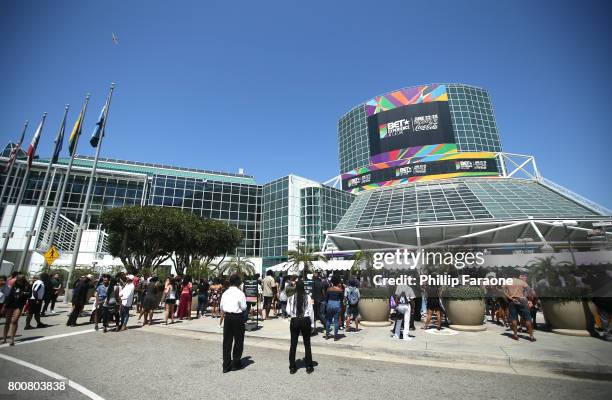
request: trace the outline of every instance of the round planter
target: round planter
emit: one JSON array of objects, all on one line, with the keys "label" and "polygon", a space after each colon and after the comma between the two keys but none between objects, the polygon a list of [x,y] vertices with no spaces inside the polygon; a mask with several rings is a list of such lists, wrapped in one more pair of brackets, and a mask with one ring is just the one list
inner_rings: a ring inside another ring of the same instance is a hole
[{"label": "round planter", "polygon": [[552,329],[552,331],[556,333],[574,336],[590,336],[589,331],[592,331],[594,327],[594,315],[596,308],[592,302],[584,300],[575,300],[563,301],[556,299],[541,299],[542,308],[545,319]]},{"label": "round planter", "polygon": [[450,328],[452,329],[464,331],[482,331],[486,330],[486,326],[483,324],[486,304],[484,299],[471,299],[467,300],[457,299],[450,299],[448,298],[443,300],[444,307],[448,318],[451,323]]},{"label": "round planter", "polygon": [[367,322],[382,323],[388,324],[389,314],[390,309],[389,308],[388,299],[362,298],[358,304],[358,308],[360,316],[362,321],[365,321],[367,326]]}]

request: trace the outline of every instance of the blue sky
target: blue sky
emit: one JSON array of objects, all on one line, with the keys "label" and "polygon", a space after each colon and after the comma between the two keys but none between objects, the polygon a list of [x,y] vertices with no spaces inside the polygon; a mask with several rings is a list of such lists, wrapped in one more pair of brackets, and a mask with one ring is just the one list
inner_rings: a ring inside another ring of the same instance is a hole
[{"label": "blue sky", "polygon": [[[0,97],[0,138],[2,143],[16,138],[25,118],[35,123],[43,111],[50,113],[39,151],[48,156],[66,102],[73,106],[68,118],[72,125],[86,92],[93,94],[83,133],[89,137],[111,81],[117,82],[102,152],[105,157],[236,172],[241,166],[261,183],[291,173],[322,181],[338,174],[337,118],[355,105],[375,95],[406,86],[435,82],[458,82],[484,87],[491,92],[504,151],[535,155],[544,176],[608,207],[612,207],[610,120],[612,8],[609,1],[315,1],[96,1],[1,1],[0,6],[0,43],[2,90]],[[82,140],[79,154],[94,154],[91,148]],[[119,45],[112,44],[112,31],[118,33]]]}]

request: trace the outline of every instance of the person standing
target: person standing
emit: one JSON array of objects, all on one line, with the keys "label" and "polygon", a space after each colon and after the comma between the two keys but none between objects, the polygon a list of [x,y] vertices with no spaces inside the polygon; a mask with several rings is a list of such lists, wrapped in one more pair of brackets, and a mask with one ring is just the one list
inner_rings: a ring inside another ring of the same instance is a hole
[{"label": "person standing", "polygon": [[197,289],[198,293],[198,304],[196,318],[200,318],[200,314],[203,318],[207,307],[208,297],[209,283],[207,278],[200,278]]},{"label": "person standing", "polygon": [[340,279],[338,274],[333,274],[331,281],[332,286],[327,289],[325,297],[326,308],[325,313],[326,320],[325,325],[325,330],[326,334],[325,339],[330,339],[330,329],[332,321],[334,325],[334,339],[335,341],[339,340],[338,334],[339,322],[339,317],[344,294],[343,290],[340,286]]},{"label": "person standing", "polygon": [[11,289],[8,285],[6,281],[7,281],[7,277],[5,275],[1,275],[3,276],[0,276],[0,317],[4,316],[3,310],[4,312],[4,305],[9,294]]},{"label": "person standing", "polygon": [[318,334],[317,329],[317,320],[320,320],[324,326],[324,320],[321,316],[321,303],[322,301],[324,284],[318,272],[315,272],[313,279],[313,284],[312,295],[314,315],[313,316],[313,329],[316,335]]},{"label": "person standing", "polygon": [[521,316],[525,322],[529,335],[529,340],[533,342],[537,341],[533,335],[533,326],[531,318],[531,314],[529,310],[527,297],[526,295],[530,289],[526,281],[526,274],[522,273],[519,278],[512,278],[512,285],[508,285],[504,287],[504,293],[508,301],[508,311],[513,333],[512,339],[518,340],[518,317]]},{"label": "person standing", "polygon": [[191,312],[192,290],[192,284],[190,276],[185,276],[182,281],[181,290],[179,301],[179,307],[177,313],[177,317],[181,320],[186,317],[191,321]]},{"label": "person standing", "polygon": [[110,283],[110,276],[107,274],[103,274],[101,283],[96,287],[95,294],[95,298],[94,309],[92,313],[94,318],[94,328],[97,332],[99,328],[99,322],[102,318],[102,306],[106,299],[109,285]]},{"label": "person standing", "polygon": [[[54,314],[54,309],[59,293],[62,288],[62,283],[59,274],[55,273],[49,281],[49,291],[48,289],[49,294],[48,299],[45,293],[45,299],[42,312],[42,316],[45,316],[50,304],[50,312]],[[48,286],[45,284],[46,288]]]},{"label": "person standing", "polygon": [[5,301],[4,306],[4,312],[6,319],[3,334],[2,344],[6,343],[7,336],[10,330],[10,346],[14,346],[14,339],[18,326],[18,322],[28,297],[27,292],[27,281],[23,275],[20,275],[15,277],[13,284]]},{"label": "person standing", "polygon": [[405,285],[397,285],[394,295],[397,306],[395,311],[398,313],[398,317],[395,322],[395,326],[393,338],[396,339],[400,339],[400,334],[402,323],[403,321],[403,340],[409,341],[413,339],[409,334],[410,326],[410,317],[414,310],[414,300],[416,296],[412,287]]},{"label": "person standing", "polygon": [[214,318],[220,318],[219,304],[223,291],[223,287],[219,278],[215,277],[213,280],[213,284],[209,287],[209,293],[208,298],[210,303],[211,309],[211,316]]},{"label": "person standing", "polygon": [[351,318],[355,323],[355,332],[359,332],[359,315],[358,306],[360,299],[360,294],[359,290],[357,286],[359,282],[354,278],[350,278],[348,284],[345,290],[344,295],[346,302],[346,332],[350,332],[350,324]]},{"label": "person standing", "polygon": [[314,316],[313,305],[310,297],[305,291],[304,280],[297,280],[295,293],[289,297],[287,302],[286,311],[291,318],[290,323],[290,331],[291,337],[289,357],[289,366],[290,374],[294,374],[297,372],[296,363],[296,350],[299,337],[301,335],[304,343],[305,351],[306,372],[309,374],[314,371],[312,357],[310,340],[311,328],[314,328]]},{"label": "person standing", "polygon": [[166,326],[168,323],[168,318],[171,317],[171,323],[174,324],[174,311],[176,303],[177,291],[177,286],[173,277],[168,277],[166,280],[163,294],[165,306],[165,314],[164,319]]},{"label": "person standing", "polygon": [[425,321],[421,328],[421,329],[425,330],[428,328],[432,318],[432,316],[435,312],[436,318],[436,328],[439,332],[441,329],[442,318],[441,311],[441,304],[439,296],[439,289],[437,285],[426,285],[425,289],[427,296],[427,312]]},{"label": "person standing", "polygon": [[130,274],[126,276],[126,285],[122,289],[120,293],[121,302],[120,313],[120,331],[124,331],[127,330],[127,325],[129,318],[129,313],[131,309],[133,303],[134,295],[135,288],[133,282],[134,276]]},{"label": "person standing", "polygon": [[32,317],[34,317],[37,323],[37,328],[43,328],[48,325],[41,323],[40,317],[41,309],[45,294],[45,286],[43,282],[38,275],[33,275],[34,282],[32,286],[31,295],[28,301],[28,311],[26,319],[26,325],[23,329],[29,330],[34,328],[31,324]]},{"label": "person standing", "polygon": [[142,306],[142,310],[144,317],[143,326],[148,325],[152,325],[152,321],[154,310],[158,307],[159,301],[159,297],[161,290],[161,285],[159,282],[158,277],[155,276],[150,278],[147,287],[144,297],[141,302]]},{"label": "person standing", "polygon": [[93,275],[89,274],[87,276],[81,277],[76,281],[74,287],[72,297],[72,310],[70,314],[68,319],[67,326],[76,326],[76,322],[82,311],[84,307],[87,300],[87,294],[89,290],[90,281]]},{"label": "person standing", "polygon": [[239,288],[241,281],[240,277],[236,274],[232,274],[229,281],[230,287],[223,293],[220,303],[220,308],[224,315],[223,336],[223,373],[227,373],[231,370],[237,370],[242,368],[241,361],[244,340],[245,326],[244,311],[247,309],[246,298],[244,294]]},{"label": "person standing", "polygon": [[263,307],[264,311],[263,320],[270,318],[270,310],[272,305],[272,301],[274,296],[274,288],[276,284],[273,274],[272,270],[266,271],[266,276],[263,280],[262,284],[263,294]]},{"label": "person standing", "polygon": [[116,327],[116,331],[119,331],[119,323],[120,319],[118,309],[118,305],[121,300],[120,295],[120,286],[116,277],[111,277],[109,283],[108,288],[107,288],[105,301],[102,304],[102,310],[103,332],[106,333],[108,328],[109,322],[113,316],[115,321]]}]

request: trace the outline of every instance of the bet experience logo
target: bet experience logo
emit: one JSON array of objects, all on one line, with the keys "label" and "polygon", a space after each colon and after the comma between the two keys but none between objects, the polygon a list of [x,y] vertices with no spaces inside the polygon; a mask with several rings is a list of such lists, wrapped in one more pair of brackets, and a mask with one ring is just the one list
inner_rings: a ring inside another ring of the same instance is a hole
[{"label": "bet experience logo", "polygon": [[428,115],[418,116],[411,119],[407,119],[403,118],[395,121],[379,124],[379,134],[381,139],[388,137],[400,135],[409,132],[424,132],[436,130],[438,129],[439,119],[437,114]]}]

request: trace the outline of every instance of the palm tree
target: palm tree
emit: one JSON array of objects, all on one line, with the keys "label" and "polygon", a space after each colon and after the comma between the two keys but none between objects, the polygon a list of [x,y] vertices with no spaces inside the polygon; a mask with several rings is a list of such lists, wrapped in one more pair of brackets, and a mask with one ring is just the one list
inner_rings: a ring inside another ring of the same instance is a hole
[{"label": "palm tree", "polygon": [[218,268],[219,275],[227,275],[235,273],[239,275],[243,279],[245,275],[247,276],[255,274],[255,264],[247,258],[243,258],[239,256],[233,256],[231,259],[220,264]]},{"label": "palm tree", "polygon": [[570,286],[576,286],[576,283],[572,276],[573,264],[565,261],[558,262],[554,262],[555,258],[554,256],[550,256],[546,257],[537,257],[528,264],[532,286],[533,288],[539,280],[545,279],[551,287]]},{"label": "palm tree", "polygon": [[370,286],[373,277],[374,271],[374,254],[371,252],[362,251],[358,251],[353,255],[352,259],[354,260],[353,264],[351,268],[351,274],[355,274],[359,269],[364,269],[368,279],[368,283]]},{"label": "palm tree", "polygon": [[301,263],[304,267],[302,274],[304,279],[305,279],[310,270],[314,268],[313,261],[322,261],[327,262],[327,258],[321,254],[317,254],[313,248],[309,246],[305,245],[298,244],[296,250],[289,250],[287,253],[288,261],[290,264],[290,270],[300,271],[298,270]]}]

